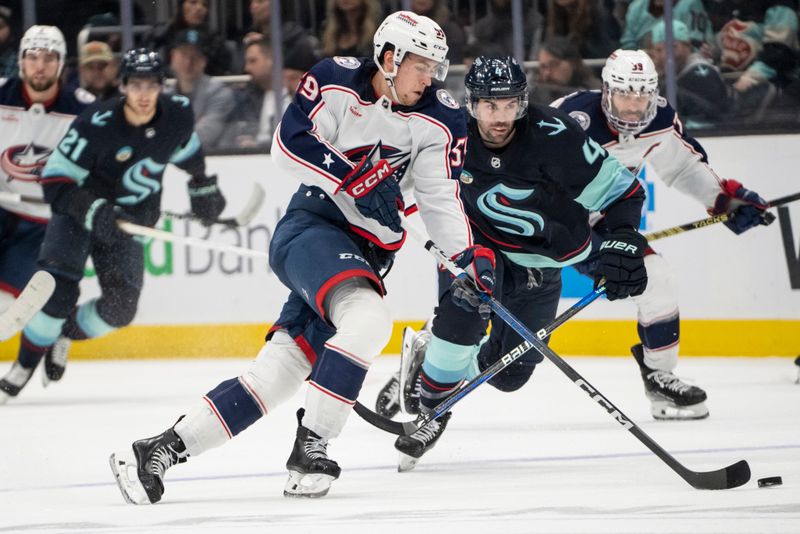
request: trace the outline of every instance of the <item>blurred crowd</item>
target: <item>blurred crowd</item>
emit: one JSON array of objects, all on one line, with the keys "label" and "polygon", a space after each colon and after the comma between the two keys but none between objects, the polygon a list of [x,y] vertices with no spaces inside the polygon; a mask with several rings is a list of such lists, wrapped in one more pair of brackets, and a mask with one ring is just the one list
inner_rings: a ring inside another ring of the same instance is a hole
[{"label": "blurred crowd", "polygon": [[[271,27],[271,0],[240,0],[241,24],[219,24],[228,14],[214,12],[229,4],[206,0],[171,0],[175,15],[163,24],[147,20],[147,11],[137,5],[134,22],[148,29],[136,33],[136,44],[157,49],[168,63],[174,80],[169,89],[190,98],[195,113],[198,133],[207,151],[267,151],[274,124],[292,97],[301,75],[323,57],[373,55],[372,36],[385,14],[403,7],[399,0],[352,0],[284,1],[281,5],[282,84],[273,83],[273,57]],[[798,0],[673,0],[673,47],[677,89],[677,109],[690,129],[740,125],[800,124],[800,49],[798,45]],[[606,57],[617,48],[645,50],[655,61],[665,93],[666,35],[663,0],[523,0],[522,49],[529,66],[533,101],[546,104],[576,90],[601,88],[599,72]],[[456,98],[463,96],[463,71],[477,55],[514,55],[512,0],[409,0],[411,10],[436,20],[447,35],[451,71],[447,85]],[[63,12],[64,23],[48,21],[39,12],[40,23],[60,25],[75,57],[64,74],[66,83],[78,84],[102,99],[118,97],[117,76],[122,34],[106,29],[119,26],[118,2],[95,0],[71,4],[83,6]],[[0,1],[0,76],[14,76],[17,71],[16,43],[22,32],[19,3]],[[231,83],[219,76],[248,75]],[[282,97],[275,98],[275,87],[283,86]]]}]

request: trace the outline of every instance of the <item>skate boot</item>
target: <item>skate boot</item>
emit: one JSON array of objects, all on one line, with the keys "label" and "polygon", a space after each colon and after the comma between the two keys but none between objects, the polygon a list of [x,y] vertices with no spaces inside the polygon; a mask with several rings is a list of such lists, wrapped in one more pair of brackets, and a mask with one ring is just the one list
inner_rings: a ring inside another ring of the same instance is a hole
[{"label": "skate boot", "polygon": [[176,464],[186,462],[189,455],[184,444],[172,427],[160,435],[136,441],[132,444],[131,450],[111,454],[109,461],[111,468],[124,499],[131,504],[154,504],[160,500],[164,492],[164,485],[163,480],[166,470]]},{"label": "skate boot", "polygon": [[655,370],[646,366],[644,362],[644,352],[642,344],[638,344],[631,347],[631,352],[639,365],[647,396],[651,402],[651,413],[654,418],[660,420],[700,419],[708,417],[709,412],[705,404],[707,397],[705,391],[698,387],[686,383],[669,371]]},{"label": "skate boot", "polygon": [[36,367],[28,369],[22,366],[18,361],[14,361],[10,370],[0,381],[0,405],[5,404],[11,397],[15,397],[25,386],[30,379]]},{"label": "skate boot", "polygon": [[[405,414],[415,415],[419,413],[419,376],[426,348],[430,340],[430,321],[428,321],[420,332],[415,332],[411,327],[406,327],[403,332],[400,366],[400,371],[394,374],[380,391],[376,400],[376,413],[392,419],[400,410]],[[400,395],[402,391],[402,402]]]},{"label": "skate boot", "polygon": [[297,413],[298,425],[294,446],[286,465],[289,472],[289,477],[284,489],[284,497],[303,497],[316,498],[325,496],[329,491],[332,481],[339,477],[341,470],[337,463],[329,458],[327,454],[327,440],[319,436],[315,433],[302,425],[304,409],[300,408]]},{"label": "skate boot", "polygon": [[433,448],[436,443],[443,433],[451,416],[451,412],[447,412],[439,418],[432,421],[415,432],[407,436],[399,436],[395,442],[395,447],[399,452],[398,472],[403,472],[411,470],[416,466],[420,458],[428,451]]},{"label": "skate boot", "polygon": [[68,352],[71,344],[71,339],[64,337],[59,337],[55,344],[50,347],[45,354],[44,359],[44,372],[42,375],[43,386],[48,386],[51,381],[59,381],[63,376],[67,361]]}]

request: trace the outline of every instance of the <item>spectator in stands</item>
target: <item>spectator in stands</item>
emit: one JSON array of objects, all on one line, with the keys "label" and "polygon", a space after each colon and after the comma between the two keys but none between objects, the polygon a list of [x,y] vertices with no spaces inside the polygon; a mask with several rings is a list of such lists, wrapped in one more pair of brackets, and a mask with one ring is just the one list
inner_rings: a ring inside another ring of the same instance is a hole
[{"label": "spectator in stands", "polygon": [[89,17],[83,29],[90,28],[88,37],[88,41],[96,40],[108,43],[112,51],[117,53],[121,52],[122,44],[122,35],[119,31],[111,33],[101,33],[96,31],[92,31],[91,28],[102,27],[120,26],[119,18],[114,13],[108,12],[95,14]]},{"label": "spectator in stands", "polygon": [[165,25],[157,26],[147,38],[148,46],[160,52],[163,57],[169,57],[171,49],[175,46],[175,37],[184,30],[196,30],[208,36],[206,73],[211,76],[231,74],[232,56],[221,36],[211,32],[208,24],[209,0],[180,0],[178,9],[173,19]]},{"label": "spectator in stands", "polygon": [[289,97],[293,98],[295,94],[301,78],[314,65],[320,60],[311,50],[301,48],[290,50],[288,54],[284,56],[283,67],[282,71],[284,87]]},{"label": "spectator in stands", "polygon": [[[271,42],[271,0],[250,0],[249,9],[252,21],[251,27],[245,31],[244,38],[258,38],[250,34],[259,34],[267,41]],[[281,28],[282,38],[282,47],[283,57],[287,56],[289,51],[301,47],[313,53],[317,47],[317,43],[316,39],[311,37],[300,25],[293,21],[289,20],[283,20]]]},{"label": "spectator in stands", "polygon": [[209,40],[207,34],[194,29],[180,31],[174,38],[170,58],[170,66],[176,78],[175,93],[188,97],[191,104],[195,119],[195,130],[199,137],[202,145],[207,150],[217,148],[227,118],[235,106],[232,90],[228,87],[204,73],[207,63],[207,48]]},{"label": "spectator in stands", "polygon": [[547,9],[545,38],[550,39],[560,36],[566,37],[578,45],[581,56],[585,58],[606,58],[619,47],[620,28],[607,10],[601,4],[601,0],[549,0]]},{"label": "spectator in stands", "polygon": [[12,10],[5,6],[0,6],[0,78],[5,78],[19,75],[18,58],[18,52],[15,46],[15,41],[14,34],[11,23]]},{"label": "spectator in stands", "polygon": [[[677,90],[677,110],[689,126],[700,126],[719,121],[729,110],[729,88],[716,66],[702,54],[695,52],[691,42],[690,30],[683,22],[673,21],[673,44]],[[665,24],[663,19],[652,28],[652,47],[649,51],[659,76],[660,92],[664,95],[666,57]]]},{"label": "spectator in stands", "polygon": [[[493,47],[502,55],[514,55],[511,9],[511,0],[490,0],[491,10],[486,16],[476,21],[474,30],[476,41],[479,47]],[[526,8],[523,23],[523,52],[527,58],[532,57],[542,38],[543,19],[538,11]]]},{"label": "spectator in stands", "polygon": [[539,63],[535,90],[532,96],[534,101],[543,104],[548,104],[561,97],[579,90],[598,89],[602,88],[602,82],[583,61],[576,43],[565,37],[556,37],[546,41],[541,47],[537,58]]},{"label": "spectator in stands", "polygon": [[[649,39],[652,28],[663,16],[664,0],[633,0],[630,4],[626,16],[626,21],[620,41],[621,47],[625,49],[648,49],[651,45]],[[702,46],[711,42],[713,36],[709,19],[702,0],[673,0],[673,20],[678,20],[684,23],[689,28],[692,44],[698,49]]]},{"label": "spectator in stands", "polygon": [[447,56],[451,64],[458,64],[464,62],[464,51],[467,40],[466,32],[452,19],[450,11],[445,0],[411,0],[410,4],[410,8],[413,12],[430,18],[436,22],[442,29],[445,33],[449,49]]},{"label": "spectator in stands", "polygon": [[117,62],[108,43],[97,41],[90,41],[83,46],[79,55],[79,81],[81,87],[91,93],[99,100],[106,100],[121,96],[118,86],[117,78],[119,67]]},{"label": "spectator in stands", "polygon": [[326,57],[338,56],[373,57],[373,36],[383,18],[378,0],[327,0],[327,13],[322,36],[322,55]]},{"label": "spectator in stands", "polygon": [[288,96],[284,98],[281,108],[276,114],[275,103],[275,95],[272,85],[273,58],[271,44],[262,38],[255,37],[247,40],[244,44],[244,70],[250,77],[250,81],[235,91],[235,107],[229,119],[221,146],[228,148],[263,148],[266,152],[269,149],[273,132],[273,126],[281,115],[290,101]]}]

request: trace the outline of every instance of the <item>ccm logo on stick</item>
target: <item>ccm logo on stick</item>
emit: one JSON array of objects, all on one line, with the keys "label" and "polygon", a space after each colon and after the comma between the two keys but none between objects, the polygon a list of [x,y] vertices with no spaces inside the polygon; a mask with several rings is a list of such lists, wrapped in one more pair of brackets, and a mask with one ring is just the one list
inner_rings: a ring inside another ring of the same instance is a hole
[{"label": "ccm logo on stick", "polygon": [[601,250],[608,248],[612,249],[621,250],[635,254],[636,254],[639,248],[635,245],[629,244],[624,242],[616,241],[603,241],[600,247]]}]

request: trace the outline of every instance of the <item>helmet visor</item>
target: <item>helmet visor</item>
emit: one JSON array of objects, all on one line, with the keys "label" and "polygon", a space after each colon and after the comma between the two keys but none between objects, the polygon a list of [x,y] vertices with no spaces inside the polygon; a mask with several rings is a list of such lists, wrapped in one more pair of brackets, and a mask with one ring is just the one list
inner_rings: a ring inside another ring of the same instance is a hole
[{"label": "helmet visor", "polygon": [[427,76],[438,81],[443,82],[445,81],[449,67],[449,60],[445,59],[444,61],[439,62],[425,57],[425,61],[416,61],[413,66],[414,70],[420,75]]},{"label": "helmet visor", "polygon": [[611,113],[616,119],[625,123],[635,124],[649,121],[656,102],[657,93],[654,91],[633,91],[616,88],[610,90],[610,103]]}]

